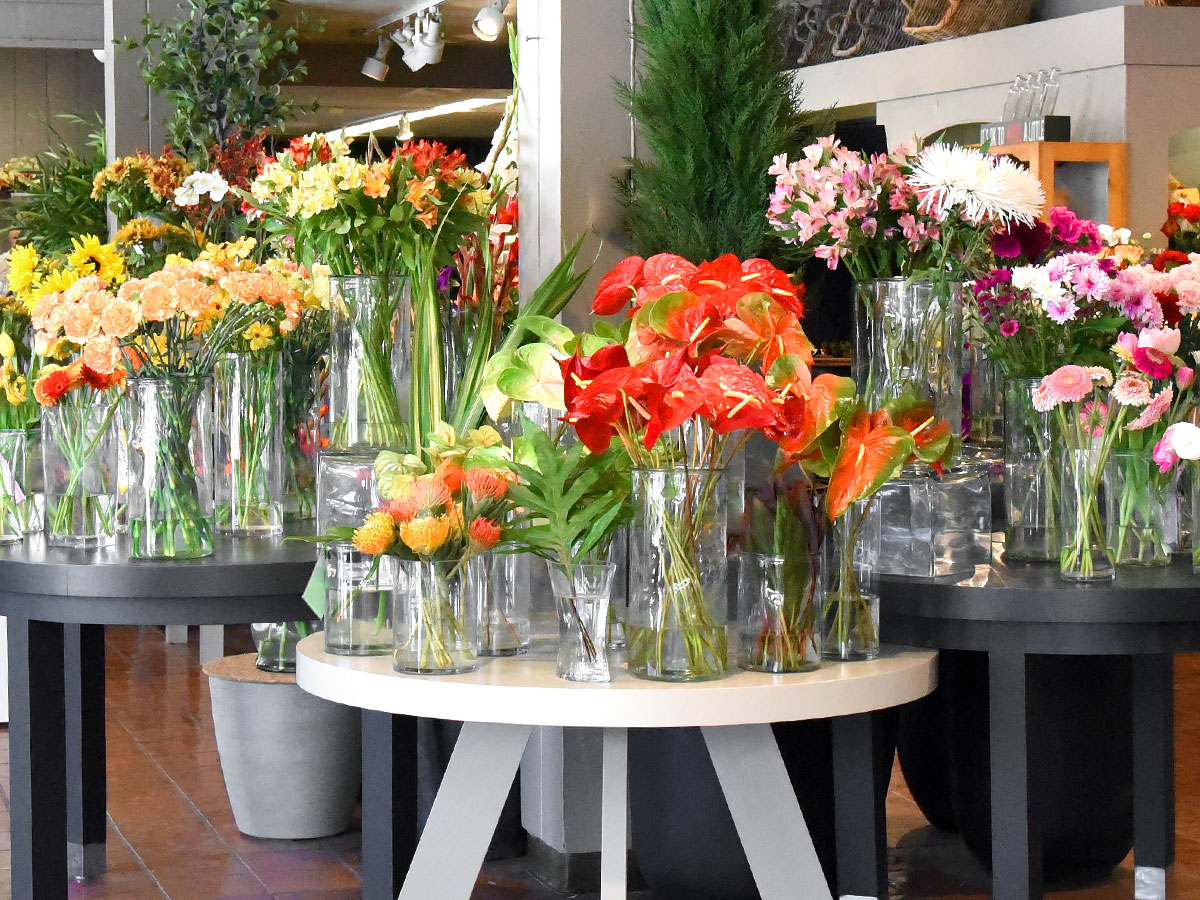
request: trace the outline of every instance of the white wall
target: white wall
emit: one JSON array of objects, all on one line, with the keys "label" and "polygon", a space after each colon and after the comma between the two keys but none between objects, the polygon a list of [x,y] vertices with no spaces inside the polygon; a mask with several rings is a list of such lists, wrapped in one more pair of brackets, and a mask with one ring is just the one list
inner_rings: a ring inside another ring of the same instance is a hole
[{"label": "white wall", "polygon": [[77,148],[83,145],[88,129],[54,117],[63,113],[75,113],[91,121],[104,109],[103,67],[88,50],[27,49],[0,47],[0,163],[13,156],[37,153],[55,142],[39,119],[48,121],[63,138]]}]

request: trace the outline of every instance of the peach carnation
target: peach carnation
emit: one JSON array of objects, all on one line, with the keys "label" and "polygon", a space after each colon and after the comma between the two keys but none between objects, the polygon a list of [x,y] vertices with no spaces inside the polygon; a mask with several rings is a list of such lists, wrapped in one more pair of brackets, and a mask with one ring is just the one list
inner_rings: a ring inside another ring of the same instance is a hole
[{"label": "peach carnation", "polygon": [[108,335],[100,335],[89,340],[84,347],[82,357],[85,366],[104,376],[113,373],[120,364],[122,357],[121,351],[116,338]]},{"label": "peach carnation", "polygon": [[139,324],[138,309],[137,305],[126,300],[113,299],[100,314],[100,323],[105,333],[117,339],[126,337],[133,333]]},{"label": "peach carnation", "polygon": [[147,281],[141,290],[140,299],[143,317],[146,321],[157,322],[163,322],[172,317],[177,311],[176,299],[172,287],[162,280],[156,278]]},{"label": "peach carnation", "polygon": [[82,301],[71,305],[65,317],[63,325],[66,338],[76,344],[83,345],[99,335],[101,327],[99,318]]}]

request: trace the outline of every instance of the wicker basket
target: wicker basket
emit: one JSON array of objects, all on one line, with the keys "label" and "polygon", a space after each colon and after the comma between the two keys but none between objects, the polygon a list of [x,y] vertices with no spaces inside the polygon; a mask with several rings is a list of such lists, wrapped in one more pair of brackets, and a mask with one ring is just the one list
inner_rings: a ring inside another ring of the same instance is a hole
[{"label": "wicker basket", "polygon": [[781,35],[786,48],[789,64],[794,67],[815,65],[853,56],[863,56],[914,45],[915,41],[904,33],[901,27],[907,11],[900,0],[779,0],[778,12]]},{"label": "wicker basket", "polygon": [[904,0],[908,13],[903,29],[909,35],[924,43],[966,36],[1026,23],[1032,10],[1033,0]]},{"label": "wicker basket", "polygon": [[1144,0],[1145,6],[1162,7],[1200,7],[1200,0]]}]

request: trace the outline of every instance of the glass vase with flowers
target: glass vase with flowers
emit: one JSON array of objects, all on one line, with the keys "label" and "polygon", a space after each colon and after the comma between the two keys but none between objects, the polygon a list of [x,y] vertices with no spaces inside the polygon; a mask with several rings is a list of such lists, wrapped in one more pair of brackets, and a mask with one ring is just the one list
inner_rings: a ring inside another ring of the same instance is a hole
[{"label": "glass vase with flowers", "polygon": [[30,315],[24,304],[9,294],[0,294],[0,542],[19,541],[29,532],[41,527],[33,485],[30,441],[39,422],[39,407],[29,387],[37,378],[39,360],[29,343]]}]

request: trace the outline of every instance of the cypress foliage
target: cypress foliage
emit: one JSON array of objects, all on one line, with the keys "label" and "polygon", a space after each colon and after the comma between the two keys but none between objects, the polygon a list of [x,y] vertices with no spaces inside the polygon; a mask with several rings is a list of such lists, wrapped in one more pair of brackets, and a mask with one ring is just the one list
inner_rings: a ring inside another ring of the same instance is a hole
[{"label": "cypress foliage", "polygon": [[636,253],[645,256],[668,250],[698,262],[731,252],[742,258],[763,255],[768,244],[765,214],[772,178],[766,173],[774,155],[791,148],[799,135],[798,93],[784,68],[784,55],[774,22],[774,0],[640,0],[635,34],[639,72],[634,84],[618,86],[619,96],[638,123],[640,145],[651,153],[647,159],[631,160],[630,182],[618,185]]}]

